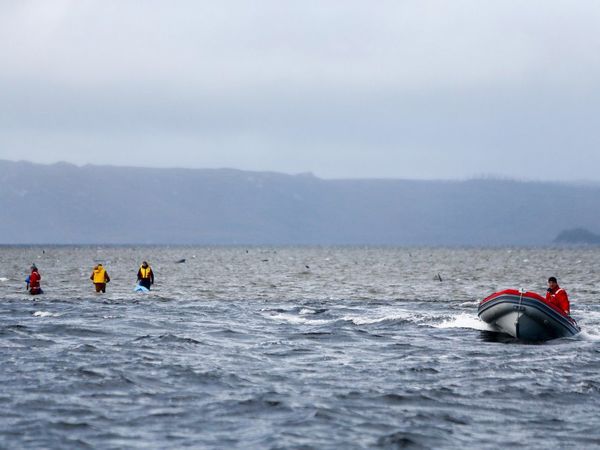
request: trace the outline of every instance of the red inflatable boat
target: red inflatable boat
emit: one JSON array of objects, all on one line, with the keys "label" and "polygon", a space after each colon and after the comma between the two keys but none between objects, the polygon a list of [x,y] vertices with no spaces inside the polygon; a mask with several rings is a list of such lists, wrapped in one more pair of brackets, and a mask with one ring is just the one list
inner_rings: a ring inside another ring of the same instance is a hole
[{"label": "red inflatable boat", "polygon": [[543,341],[563,337],[568,337],[579,333],[580,329],[574,319],[554,305],[547,302],[543,297],[536,293],[510,289],[492,294],[480,303],[478,309],[478,316],[485,322],[494,327],[497,331],[505,333],[519,339],[531,341]]}]

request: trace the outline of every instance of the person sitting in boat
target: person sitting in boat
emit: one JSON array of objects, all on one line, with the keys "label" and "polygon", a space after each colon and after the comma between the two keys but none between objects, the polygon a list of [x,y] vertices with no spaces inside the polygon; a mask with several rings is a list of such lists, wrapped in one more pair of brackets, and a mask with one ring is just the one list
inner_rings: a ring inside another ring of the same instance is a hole
[{"label": "person sitting in boat", "polygon": [[154,276],[153,272],[151,268],[145,260],[143,262],[138,271],[137,276],[138,284],[148,289],[148,291],[153,283],[154,285]]},{"label": "person sitting in boat", "polygon": [[31,274],[26,278],[27,288],[31,295],[37,295],[43,293],[40,284],[41,276],[37,268],[34,263],[31,267]]},{"label": "person sitting in boat", "polygon": [[548,280],[548,287],[546,297],[546,301],[558,307],[568,315],[570,315],[570,305],[569,301],[568,296],[565,290],[558,285],[556,277],[550,277]]},{"label": "person sitting in boat", "polygon": [[106,292],[106,283],[110,282],[110,278],[106,270],[101,264],[97,264],[94,268],[90,278],[93,282],[96,292],[99,293],[101,292],[104,293]]}]

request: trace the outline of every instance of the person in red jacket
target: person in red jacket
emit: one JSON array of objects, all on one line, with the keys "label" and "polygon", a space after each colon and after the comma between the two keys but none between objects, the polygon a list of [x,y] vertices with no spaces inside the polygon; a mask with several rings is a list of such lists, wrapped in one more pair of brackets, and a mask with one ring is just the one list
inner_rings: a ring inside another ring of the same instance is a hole
[{"label": "person in red jacket", "polygon": [[26,278],[27,288],[31,295],[37,295],[43,293],[40,284],[41,277],[36,266],[32,264],[31,269],[31,274]]},{"label": "person in red jacket", "polygon": [[566,314],[570,315],[570,305],[569,301],[568,296],[565,290],[558,285],[556,277],[550,277],[548,280],[548,287],[546,297],[546,301],[556,306],[566,313]]}]

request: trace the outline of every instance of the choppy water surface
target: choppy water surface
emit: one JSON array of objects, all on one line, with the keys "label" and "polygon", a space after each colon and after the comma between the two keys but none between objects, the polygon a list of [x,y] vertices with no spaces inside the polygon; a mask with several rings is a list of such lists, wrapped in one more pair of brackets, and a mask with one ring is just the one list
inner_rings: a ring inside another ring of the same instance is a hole
[{"label": "choppy water surface", "polygon": [[[600,250],[518,249],[231,248],[8,248],[0,248],[0,342],[2,361],[0,372],[0,447],[5,448],[471,448],[600,448],[600,278]],[[512,287],[543,291],[548,275],[556,275],[571,295],[573,314],[584,331],[575,338],[552,341],[542,345],[525,345],[491,334],[476,316],[478,300],[496,290]],[[148,259],[156,272],[157,284],[149,295],[131,292],[140,260]],[[88,278],[94,262],[104,262],[112,279],[106,294],[96,295]],[[27,296],[22,282],[32,261],[38,264],[46,293],[38,297]]]}]

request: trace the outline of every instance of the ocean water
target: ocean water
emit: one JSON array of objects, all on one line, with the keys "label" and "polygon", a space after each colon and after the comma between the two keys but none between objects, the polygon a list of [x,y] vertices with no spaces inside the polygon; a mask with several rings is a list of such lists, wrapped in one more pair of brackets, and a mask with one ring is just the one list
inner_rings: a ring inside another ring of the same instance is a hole
[{"label": "ocean water", "polygon": [[[4,247],[0,248],[0,416],[0,448],[144,448],[323,449],[384,448],[600,448],[600,249],[475,249],[164,247]],[[543,293],[549,275],[555,275],[570,294],[573,314],[583,330],[578,336],[535,345],[521,343],[491,332],[477,317],[477,302],[492,292],[506,288],[525,288]],[[149,295],[132,292],[139,263],[145,258],[153,265],[157,283]],[[95,294],[88,276],[96,261],[104,263],[112,279],[105,294]],[[40,268],[45,295],[30,297],[23,281],[32,261]]]}]

